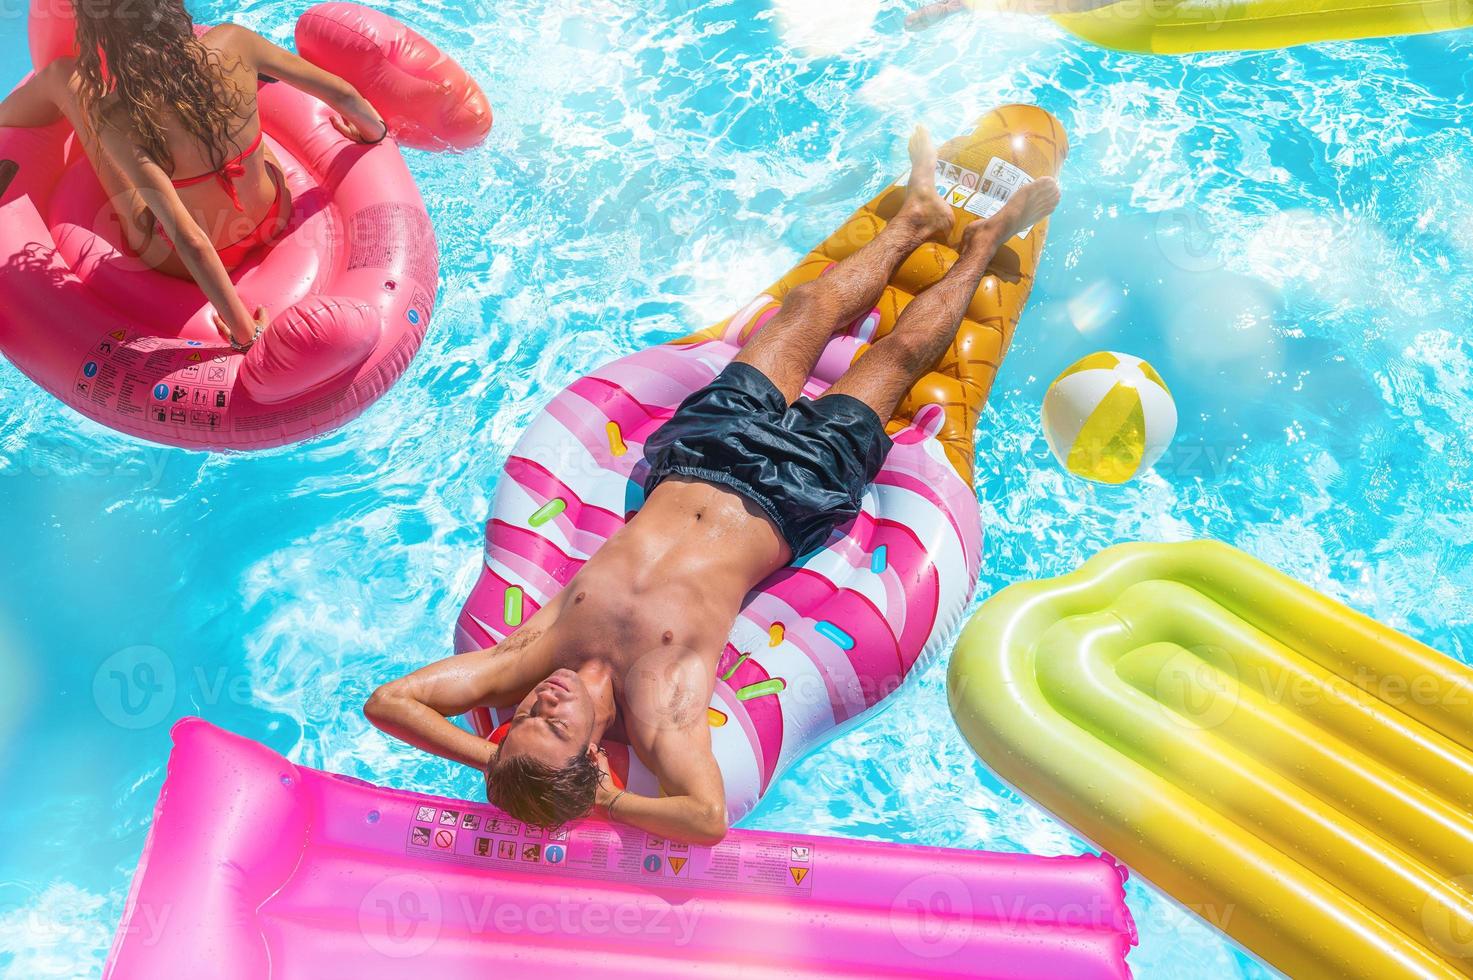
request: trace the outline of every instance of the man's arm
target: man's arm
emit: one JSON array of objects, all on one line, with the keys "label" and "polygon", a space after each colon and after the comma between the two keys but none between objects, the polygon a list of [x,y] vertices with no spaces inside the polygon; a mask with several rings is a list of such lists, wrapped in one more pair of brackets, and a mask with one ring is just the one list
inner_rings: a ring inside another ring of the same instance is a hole
[{"label": "man's arm", "polygon": [[534,642],[555,619],[551,603],[535,612],[516,632],[496,647],[448,657],[379,687],[364,705],[364,715],[380,730],[424,750],[485,772],[496,752],[496,746],[448,720],[476,707],[516,703],[543,674],[518,653]]},{"label": "man's arm", "polygon": [[728,829],[724,783],[711,747],[711,737],[705,711],[701,710],[695,722],[660,730],[655,735],[647,763],[659,779],[664,796],[653,798],[614,789],[607,781],[600,787],[597,803],[609,810],[611,818],[659,837],[712,847],[724,838]]}]

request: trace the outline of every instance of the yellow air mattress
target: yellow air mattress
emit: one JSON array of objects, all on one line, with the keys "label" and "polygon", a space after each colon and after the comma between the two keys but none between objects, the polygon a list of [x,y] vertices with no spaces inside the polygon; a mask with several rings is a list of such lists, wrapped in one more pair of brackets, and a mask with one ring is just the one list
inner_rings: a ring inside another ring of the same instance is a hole
[{"label": "yellow air mattress", "polygon": [[1056,15],[1055,20],[1067,30],[1092,43],[1121,50],[1159,54],[1236,50],[1265,50],[1315,42],[1430,33],[1466,27],[1473,23],[1473,4],[1462,0],[1219,0],[1124,0],[1084,13]]},{"label": "yellow air mattress", "polygon": [[1010,783],[1263,959],[1294,978],[1473,978],[1473,669],[1341,605],[1227,545],[1205,542],[1125,545],[1104,551],[1070,576],[1009,587],[983,605],[961,636],[948,673],[951,707],[962,731],[984,762]]},{"label": "yellow air mattress", "polygon": [[[1093,43],[1118,50],[1167,55],[1232,50],[1266,50],[1310,43],[1441,32],[1473,26],[1473,5],[1466,0],[1121,0],[1090,10],[1053,16],[1067,31]],[[1018,0],[961,0],[964,9],[1030,10]],[[947,15],[939,11],[920,21],[933,24]]]}]

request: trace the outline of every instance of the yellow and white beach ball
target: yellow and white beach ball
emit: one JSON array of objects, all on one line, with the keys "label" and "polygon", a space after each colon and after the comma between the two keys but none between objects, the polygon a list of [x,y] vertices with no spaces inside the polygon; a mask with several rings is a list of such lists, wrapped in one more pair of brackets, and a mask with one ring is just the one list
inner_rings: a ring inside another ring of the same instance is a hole
[{"label": "yellow and white beach ball", "polygon": [[1151,365],[1136,356],[1113,352],[1097,352],[1078,361],[1056,378],[1046,393],[1042,413],[1045,436],[1056,459],[1073,474],[1099,482],[1121,485],[1151,467],[1167,448],[1174,435],[1178,419],[1175,403],[1163,379]]}]

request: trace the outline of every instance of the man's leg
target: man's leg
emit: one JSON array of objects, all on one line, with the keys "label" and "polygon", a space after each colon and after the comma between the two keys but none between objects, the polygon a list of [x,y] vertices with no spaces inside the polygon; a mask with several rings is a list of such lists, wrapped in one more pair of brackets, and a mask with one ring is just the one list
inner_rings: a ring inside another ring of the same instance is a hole
[{"label": "man's leg", "polygon": [[912,172],[904,203],[895,216],[876,237],[815,280],[796,286],[785,298],[781,309],[745,347],[735,360],[758,368],[778,387],[789,403],[796,400],[833,333],[873,308],[896,269],[921,244],[949,233],[953,220],[952,210],[936,194],[934,174],[936,152],[924,128],[918,128],[910,141]]},{"label": "man's leg", "polygon": [[1046,218],[1059,202],[1058,184],[1051,178],[1043,178],[1020,189],[1006,207],[991,218],[974,222],[966,228],[958,260],[942,279],[916,297],[904,309],[893,330],[870,347],[829,390],[828,394],[845,394],[865,402],[883,420],[889,420],[899,402],[922,375],[933,368],[954,341],[966,310],[998,249],[1020,231]]}]

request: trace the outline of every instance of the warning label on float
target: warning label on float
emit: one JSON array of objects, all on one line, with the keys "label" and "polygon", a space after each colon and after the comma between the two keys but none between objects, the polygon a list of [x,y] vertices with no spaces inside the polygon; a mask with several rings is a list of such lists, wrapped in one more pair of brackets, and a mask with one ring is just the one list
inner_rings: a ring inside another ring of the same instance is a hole
[{"label": "warning label on float", "polygon": [[[811,840],[743,836],[731,838],[710,849],[656,838],[630,828],[592,823],[568,830],[547,831],[526,827],[491,810],[481,812],[420,806],[406,813],[405,852],[424,859],[456,862],[476,867],[595,880],[640,882],[646,885],[773,894],[802,898],[810,897],[821,849]],[[479,824],[479,833],[459,833],[445,829],[454,826],[461,830]]]},{"label": "warning label on float", "polygon": [[[1033,178],[1020,168],[1000,158],[992,157],[982,174],[945,161],[937,161],[935,174],[937,193],[953,207],[960,208],[980,218],[991,217],[1002,209],[1018,189],[1032,182]],[[909,171],[897,181],[895,186],[907,186],[911,177]],[[1026,238],[1031,231],[1031,226],[1017,237]]]},{"label": "warning label on float", "polygon": [[[997,157],[992,157],[980,178],[977,189],[963,205],[963,209],[982,218],[990,217],[998,212],[1011,198],[1018,189],[1033,182],[1033,178],[1020,168]],[[1032,231],[1031,227],[1022,231],[1018,237],[1025,238]]]},{"label": "warning label on float", "polygon": [[222,353],[191,341],[183,346],[157,337],[134,337],[125,329],[113,329],[103,334],[79,367],[73,386],[73,403],[94,415],[114,413],[131,419],[207,431],[221,429],[230,400],[236,365]]}]

